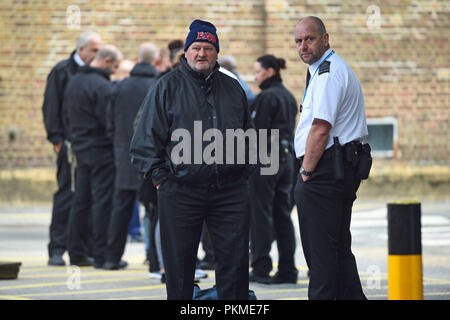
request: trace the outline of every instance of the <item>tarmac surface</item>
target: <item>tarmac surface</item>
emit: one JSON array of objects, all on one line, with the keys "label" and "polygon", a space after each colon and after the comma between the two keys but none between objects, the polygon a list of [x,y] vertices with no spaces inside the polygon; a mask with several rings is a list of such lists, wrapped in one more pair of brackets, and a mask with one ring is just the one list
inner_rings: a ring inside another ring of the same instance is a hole
[{"label": "tarmac surface", "polygon": [[[123,259],[130,263],[126,269],[117,271],[110,271],[88,267],[65,266],[61,267],[47,266],[47,259],[48,228],[50,223],[51,206],[0,206],[0,262],[22,262],[17,279],[0,280],[0,300],[166,300],[165,285],[158,280],[150,278],[147,265],[142,264],[145,258],[144,243],[128,242]],[[369,300],[388,300],[387,247],[387,207],[384,201],[361,201],[357,200],[354,207],[352,222],[353,249],[357,262],[363,289]],[[425,300],[450,300],[450,201],[446,201],[430,201],[422,203],[422,236],[423,288]],[[296,262],[299,272],[297,284],[284,284],[270,285],[250,283],[250,289],[254,291],[258,300],[306,300],[308,287],[307,267],[303,257],[299,236],[297,214],[294,208],[292,215],[297,237]],[[208,278],[200,280],[199,287],[203,289],[212,287],[215,283],[214,271],[207,271]],[[275,242],[271,254],[274,264],[273,274],[276,272],[277,252]],[[199,257],[203,257],[203,252],[200,246]],[[68,262],[68,257],[66,253],[63,258]]]}]

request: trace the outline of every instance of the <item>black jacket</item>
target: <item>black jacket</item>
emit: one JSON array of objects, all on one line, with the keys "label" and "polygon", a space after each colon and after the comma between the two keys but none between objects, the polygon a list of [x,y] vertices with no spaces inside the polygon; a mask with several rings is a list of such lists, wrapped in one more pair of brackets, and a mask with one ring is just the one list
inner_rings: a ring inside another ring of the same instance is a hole
[{"label": "black jacket", "polygon": [[106,120],[107,110],[109,110],[113,95],[112,83],[109,80],[109,73],[103,69],[86,66],[80,68],[78,73],[72,77],[65,92],[64,107],[68,113],[70,133],[70,138],[72,146],[72,150],[76,153],[83,151],[87,151],[91,148],[112,148],[112,139],[106,135]]},{"label": "black jacket", "polygon": [[114,97],[112,105],[111,115],[108,119],[108,130],[112,130],[114,145],[114,153],[116,169],[116,178],[115,183],[117,188],[124,189],[132,189],[137,190],[141,184],[136,170],[131,163],[129,153],[130,142],[134,131],[133,125],[139,109],[146,95],[154,85],[157,80],[158,71],[151,65],[144,63],[139,63],[134,66],[130,73],[130,77],[123,80],[117,83],[114,88]]},{"label": "black jacket", "polygon": [[286,140],[291,144],[293,143],[296,117],[298,110],[297,103],[292,93],[285,88],[279,75],[276,75],[263,81],[260,86],[262,90],[257,96],[251,107],[251,113],[254,124],[257,129],[279,129],[279,134],[280,140]]},{"label": "black jacket", "polygon": [[[132,162],[141,174],[150,175],[155,186],[169,178],[186,184],[197,185],[209,184],[213,183],[219,186],[243,177],[247,177],[252,168],[245,164],[205,164],[202,157],[201,164],[195,164],[194,159],[199,153],[195,154],[195,141],[203,138],[194,134],[194,121],[200,121],[202,128],[202,136],[207,129],[214,128],[220,131],[224,137],[223,146],[224,163],[226,156],[225,144],[226,129],[239,129],[246,130],[251,127],[246,97],[244,91],[236,80],[221,72],[217,63],[211,75],[207,78],[201,73],[193,71],[188,65],[186,59],[182,57],[180,66],[159,79],[144,101],[141,117],[132,140],[130,151]],[[180,143],[176,138],[173,142],[172,135],[176,129],[184,129],[191,134],[191,164],[182,163],[178,164],[174,163],[171,155],[173,148]],[[210,141],[203,141],[201,151],[203,152]]]},{"label": "black jacket", "polygon": [[74,59],[75,50],[73,51],[68,59],[66,59],[60,62],[52,69],[47,78],[47,82],[44,97],[43,108],[42,106],[44,123],[47,134],[47,138],[51,143],[56,144],[68,138],[68,128],[63,120],[63,99],[65,90],[68,83],[71,78],[80,68]]}]

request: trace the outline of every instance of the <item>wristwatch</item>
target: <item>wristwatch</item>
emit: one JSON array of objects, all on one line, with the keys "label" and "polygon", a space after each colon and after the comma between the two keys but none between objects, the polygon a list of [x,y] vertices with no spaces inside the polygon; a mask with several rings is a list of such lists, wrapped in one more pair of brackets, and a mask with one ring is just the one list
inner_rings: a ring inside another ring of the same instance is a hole
[{"label": "wristwatch", "polygon": [[300,169],[300,174],[304,175],[309,177],[312,176],[313,172],[311,171],[309,171],[305,170],[302,166]]}]

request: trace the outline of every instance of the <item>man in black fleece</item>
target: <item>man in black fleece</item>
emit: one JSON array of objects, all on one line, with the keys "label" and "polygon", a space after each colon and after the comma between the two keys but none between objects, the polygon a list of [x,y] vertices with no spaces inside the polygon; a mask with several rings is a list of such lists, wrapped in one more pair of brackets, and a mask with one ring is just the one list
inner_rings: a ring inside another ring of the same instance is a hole
[{"label": "man in black fleece", "polygon": [[88,221],[89,214],[92,214],[92,231],[94,267],[102,267],[106,259],[107,232],[111,213],[114,177],[114,164],[112,139],[106,135],[106,115],[111,103],[113,91],[109,76],[116,71],[122,59],[122,55],[118,49],[111,45],[105,45],[100,49],[91,65],[82,67],[69,83],[66,91],[65,106],[68,113],[70,136],[72,147],[76,160],[76,178],[74,200],[69,222],[68,248],[71,265],[91,265],[86,256],[86,240],[89,232]]},{"label": "man in black fleece", "polygon": [[159,54],[157,47],[151,43],[145,43],[140,46],[138,53],[138,62],[130,72],[130,77],[118,82],[115,86],[114,100],[108,121],[108,129],[113,136],[114,146],[114,154],[116,174],[115,179],[113,208],[108,235],[107,260],[103,268],[110,270],[125,268],[127,263],[121,259],[125,248],[128,228],[132,215],[137,193],[141,185],[136,169],[132,165],[129,156],[129,147],[134,130],[133,125],[139,109],[146,95],[156,82],[158,73],[153,65]]},{"label": "man in black fleece", "polygon": [[[215,27],[207,21],[195,20],[191,25],[185,44],[185,55],[181,57],[180,66],[160,79],[146,97],[143,105],[141,117],[132,140],[130,151],[133,163],[141,174],[150,177],[157,188],[163,258],[166,275],[167,299],[192,299],[193,295],[196,258],[203,222],[206,221],[214,248],[216,260],[216,284],[219,299],[248,299],[248,247],[249,227],[247,206],[248,200],[248,185],[247,178],[251,169],[247,164],[226,163],[217,154],[225,155],[224,149],[225,145],[201,137],[208,132],[225,137],[226,129],[245,130],[251,126],[246,96],[238,81],[220,71],[217,61],[219,42]],[[181,140],[176,138],[179,132],[187,133],[195,142],[188,138]],[[190,145],[181,152],[176,152],[180,144]]]},{"label": "man in black fleece", "polygon": [[48,265],[66,265],[62,257],[67,248],[67,236],[68,222],[71,209],[73,196],[72,187],[71,167],[69,163],[70,151],[70,143],[68,135],[69,128],[64,120],[63,110],[64,100],[64,93],[68,83],[71,78],[82,66],[90,64],[95,57],[101,46],[101,39],[100,35],[94,32],[88,31],[80,34],[76,42],[76,48],[67,59],[61,61],[54,66],[48,76],[44,96],[44,101],[42,106],[44,123],[47,134],[47,138],[53,145],[54,150],[57,156],[57,181],[58,189],[55,193],[53,199],[53,205],[51,223],[49,233],[50,240],[48,246],[49,259]]}]

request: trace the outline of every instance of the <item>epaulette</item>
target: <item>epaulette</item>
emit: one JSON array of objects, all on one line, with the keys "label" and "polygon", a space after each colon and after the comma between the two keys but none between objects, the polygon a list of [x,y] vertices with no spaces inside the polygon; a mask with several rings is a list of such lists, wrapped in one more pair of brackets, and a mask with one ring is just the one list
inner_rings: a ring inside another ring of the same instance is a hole
[{"label": "epaulette", "polygon": [[324,61],[320,66],[318,71],[319,75],[323,74],[324,73],[330,72],[330,66],[331,62],[329,61]]}]

